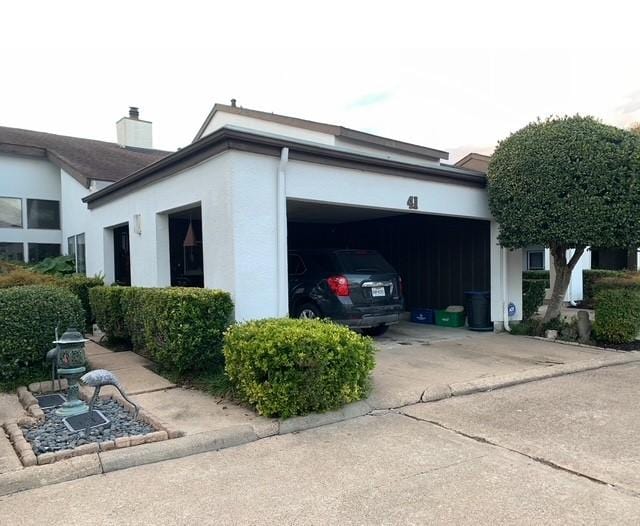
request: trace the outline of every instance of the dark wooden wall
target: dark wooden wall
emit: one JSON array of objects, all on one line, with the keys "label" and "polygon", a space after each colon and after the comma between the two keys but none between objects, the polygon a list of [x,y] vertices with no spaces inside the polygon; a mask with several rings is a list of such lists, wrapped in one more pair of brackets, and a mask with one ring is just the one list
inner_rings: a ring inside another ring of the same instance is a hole
[{"label": "dark wooden wall", "polygon": [[337,224],[288,223],[289,248],[357,248],[378,250],[396,269],[403,278],[407,309],[421,307],[444,308],[451,304],[464,305],[464,290],[490,290],[489,222],[485,221],[416,214],[407,214],[388,218]]}]

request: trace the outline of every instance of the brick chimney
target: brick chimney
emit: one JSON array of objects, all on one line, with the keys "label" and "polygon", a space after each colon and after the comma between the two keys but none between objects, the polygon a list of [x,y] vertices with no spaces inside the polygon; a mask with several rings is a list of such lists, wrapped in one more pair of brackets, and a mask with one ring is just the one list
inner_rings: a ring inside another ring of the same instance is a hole
[{"label": "brick chimney", "polygon": [[139,107],[129,107],[129,115],[118,120],[116,124],[117,130],[117,140],[118,144],[124,147],[126,146],[144,148],[152,148],[152,122],[139,119]]}]

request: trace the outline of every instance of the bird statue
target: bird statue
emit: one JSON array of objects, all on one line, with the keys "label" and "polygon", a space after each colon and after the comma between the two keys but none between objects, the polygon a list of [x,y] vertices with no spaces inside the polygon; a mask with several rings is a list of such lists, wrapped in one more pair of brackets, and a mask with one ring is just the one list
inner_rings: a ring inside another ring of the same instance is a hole
[{"label": "bird statue", "polygon": [[55,380],[58,379],[58,388],[61,389],[60,377],[57,371],[57,359],[59,347],[55,347],[48,351],[46,355],[46,361],[51,363],[51,380],[52,390],[55,391]]},{"label": "bird statue", "polygon": [[94,393],[89,404],[89,413],[90,415],[97,400],[101,388],[105,386],[113,386],[119,391],[123,398],[135,408],[134,417],[135,419],[138,415],[139,409],[138,405],[133,402],[126,396],[118,379],[112,372],[104,369],[96,369],[85,374],[81,377],[81,381],[86,385],[95,387]]}]

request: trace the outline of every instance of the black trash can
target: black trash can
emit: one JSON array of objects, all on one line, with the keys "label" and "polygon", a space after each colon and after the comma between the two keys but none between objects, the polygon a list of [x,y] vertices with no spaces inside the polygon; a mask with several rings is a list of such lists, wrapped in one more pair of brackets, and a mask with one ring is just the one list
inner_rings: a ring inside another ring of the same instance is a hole
[{"label": "black trash can", "polygon": [[490,319],[490,310],[491,304],[489,291],[468,291],[464,293],[465,295],[465,309],[467,313],[467,321],[469,330],[482,331],[489,331],[493,330],[493,324]]}]

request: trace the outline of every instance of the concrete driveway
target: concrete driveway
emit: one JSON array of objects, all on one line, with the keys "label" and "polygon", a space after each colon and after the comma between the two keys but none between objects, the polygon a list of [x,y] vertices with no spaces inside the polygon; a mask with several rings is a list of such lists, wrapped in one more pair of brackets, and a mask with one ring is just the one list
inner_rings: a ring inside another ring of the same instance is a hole
[{"label": "concrete driveway", "polygon": [[[272,437],[243,446],[124,470],[0,497],[0,516],[3,524],[134,525],[310,524],[549,525],[637,525],[640,511],[639,494],[617,486],[624,479],[637,489],[637,445],[639,393],[632,384],[620,390],[619,384],[634,380],[638,369],[615,374],[617,367],[429,404],[359,418],[298,433]],[[570,450],[580,462],[581,473],[559,468],[552,463]],[[597,483],[591,477],[608,458],[619,471]],[[494,446],[473,436],[476,432],[496,442]],[[540,457],[534,458],[522,448],[535,448]]]},{"label": "concrete driveway", "polygon": [[375,340],[379,351],[376,357],[377,364],[374,374],[374,387],[370,402],[377,408],[399,407],[420,399],[420,395],[428,388],[512,374],[530,370],[572,364],[615,354],[610,351],[567,345],[504,333],[476,332],[461,328],[451,328],[402,322],[389,330],[387,334]]}]

